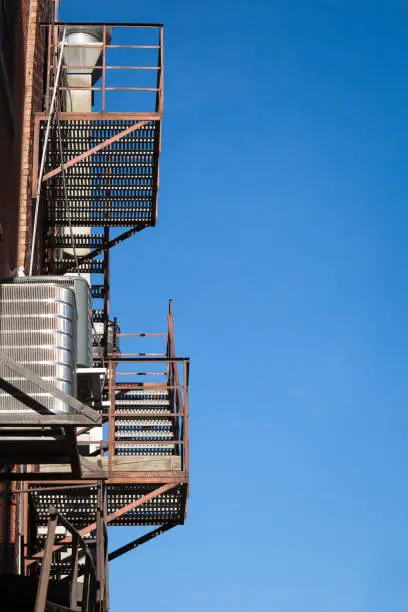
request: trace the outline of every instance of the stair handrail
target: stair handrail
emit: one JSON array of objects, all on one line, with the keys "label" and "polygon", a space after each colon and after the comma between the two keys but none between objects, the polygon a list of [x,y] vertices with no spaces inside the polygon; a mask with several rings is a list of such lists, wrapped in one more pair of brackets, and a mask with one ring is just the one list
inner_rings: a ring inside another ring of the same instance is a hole
[{"label": "stair handrail", "polygon": [[[42,561],[38,587],[36,597],[34,612],[45,612],[47,608],[47,597],[53,553],[56,542],[56,529],[58,522],[68,530],[72,534],[73,550],[71,557],[71,572],[73,577],[72,581],[70,598],[71,604],[75,603],[78,571],[78,566],[79,548],[81,547],[86,559],[86,566],[84,582],[84,589],[89,588],[89,582],[91,575],[93,580],[97,581],[97,569],[95,560],[88,546],[78,530],[53,506],[50,506],[46,540]],[[83,595],[91,600],[85,609],[89,611],[93,609],[93,597],[94,593],[90,592]]]}]

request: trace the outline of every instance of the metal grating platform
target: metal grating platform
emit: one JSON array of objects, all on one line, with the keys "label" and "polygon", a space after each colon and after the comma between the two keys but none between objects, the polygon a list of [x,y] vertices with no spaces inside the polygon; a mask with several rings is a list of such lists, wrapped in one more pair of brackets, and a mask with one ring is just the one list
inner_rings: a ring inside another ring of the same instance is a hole
[{"label": "metal grating platform", "polygon": [[[145,125],[66,169],[66,184],[69,201],[69,215],[65,204],[62,172],[45,181],[45,194],[48,206],[49,225],[67,226],[71,220],[72,226],[131,226],[141,221],[149,225],[154,225],[156,214],[156,196],[158,184],[158,165],[160,132],[160,121],[151,121]],[[61,120],[61,132],[65,158],[68,162],[135,124],[135,120]],[[48,149],[46,173],[59,167],[58,134],[56,126],[52,126]],[[42,142],[44,138],[46,124],[43,120],[40,126]]]},{"label": "metal grating platform", "polygon": [[[47,491],[45,486],[44,491],[31,493],[34,503],[37,527],[47,525],[49,507],[53,504],[78,530],[92,523],[95,519],[97,501],[96,494],[96,488],[72,489],[67,489],[63,491]],[[141,506],[108,523],[112,526],[127,525],[131,526],[144,525],[159,525],[169,521],[181,524],[184,520],[186,497],[186,484],[179,484],[168,492],[152,499]],[[156,489],[160,485],[144,484],[116,484],[107,486],[107,511],[108,515]]]},{"label": "metal grating platform", "polygon": [[97,491],[96,487],[90,487],[78,489],[66,489],[63,491],[48,491],[45,485],[43,493],[38,491],[31,493],[36,514],[36,522],[37,526],[46,526],[49,516],[49,507],[54,506],[78,529],[84,528],[95,520],[95,515],[97,503]]},{"label": "metal grating platform", "polygon": [[[184,518],[186,495],[186,485],[178,485],[168,492],[158,497],[153,499],[136,509],[109,523],[111,525],[158,525],[168,522],[182,523]],[[153,490],[157,486],[153,485],[130,484],[126,485],[121,484],[108,486],[108,508],[118,508],[130,503]]]}]

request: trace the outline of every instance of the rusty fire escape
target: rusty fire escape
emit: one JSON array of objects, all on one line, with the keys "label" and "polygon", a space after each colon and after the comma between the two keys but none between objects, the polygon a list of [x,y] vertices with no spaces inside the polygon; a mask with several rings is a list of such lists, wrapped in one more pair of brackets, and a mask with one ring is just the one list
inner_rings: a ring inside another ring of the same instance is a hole
[{"label": "rusty fire escape", "polygon": [[[47,393],[71,403],[79,418],[54,416],[64,429],[66,449],[60,456],[38,456],[32,447],[32,461],[20,461],[18,455],[2,456],[1,463],[18,464],[12,472],[0,473],[1,480],[14,480],[14,495],[20,502],[22,517],[22,574],[32,581],[36,612],[59,610],[106,612],[109,608],[108,562],[184,522],[188,489],[188,406],[189,358],[176,356],[172,307],[170,301],[166,330],[158,334],[121,332],[119,321],[110,314],[110,249],[156,222],[163,105],[163,27],[159,24],[88,23],[84,24],[45,23],[47,65],[43,112],[35,115],[33,190],[39,224],[34,229],[32,267],[34,276],[90,275],[93,325],[93,363],[78,374],[78,396],[69,398],[8,357],[0,356],[0,365],[39,385]],[[123,525],[152,526],[151,531],[117,550],[108,552],[107,527]],[[75,91],[91,96],[93,110],[79,110],[72,101]],[[85,50],[95,50],[96,64],[87,65],[80,61]],[[78,43],[69,33],[86,33],[91,41]],[[49,423],[53,420],[38,414],[28,425]],[[131,66],[115,59],[138,57]]]}]

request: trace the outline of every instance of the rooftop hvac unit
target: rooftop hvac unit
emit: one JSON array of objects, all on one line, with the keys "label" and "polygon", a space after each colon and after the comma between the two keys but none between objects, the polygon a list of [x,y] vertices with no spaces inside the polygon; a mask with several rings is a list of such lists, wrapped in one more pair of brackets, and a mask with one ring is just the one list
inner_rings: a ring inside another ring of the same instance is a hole
[{"label": "rooftop hvac unit", "polygon": [[76,340],[76,365],[79,367],[92,367],[92,322],[91,317],[92,305],[90,289],[87,280],[79,276],[35,276],[33,277],[19,277],[3,280],[4,285],[10,284],[27,286],[32,284],[39,285],[52,285],[64,287],[74,293],[76,306],[76,325],[77,329]]},{"label": "rooftop hvac unit", "polygon": [[[51,281],[45,282],[35,282],[31,279],[22,279],[15,282],[0,283],[0,351],[7,357],[26,367],[35,374],[71,396],[75,396],[76,389],[77,335],[77,314],[75,294],[72,288]],[[7,382],[17,388],[19,393],[15,396],[2,389],[0,391],[0,413],[33,413],[32,409],[20,400],[24,395],[40,403],[44,410],[39,409],[39,413],[56,412],[71,413],[72,409],[66,403],[53,397],[28,380],[4,366],[0,366],[0,376]]]}]

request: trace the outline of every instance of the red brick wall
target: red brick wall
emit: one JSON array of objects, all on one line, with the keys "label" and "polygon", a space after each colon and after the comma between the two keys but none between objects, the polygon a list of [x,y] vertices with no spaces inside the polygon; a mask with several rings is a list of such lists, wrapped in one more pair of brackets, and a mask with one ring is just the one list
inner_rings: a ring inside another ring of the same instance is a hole
[{"label": "red brick wall", "polygon": [[41,110],[43,86],[43,70],[45,29],[39,24],[46,19],[50,0],[30,0],[30,9],[27,36],[26,52],[24,106],[22,134],[21,173],[17,260],[18,267],[23,266],[27,274],[29,261],[32,233],[32,223],[33,211],[32,198],[36,194],[32,194],[31,185],[33,165],[33,148],[34,114]]},{"label": "red brick wall", "polygon": [[0,277],[9,276],[17,266],[17,235],[20,168],[21,138],[21,131],[23,111],[24,87],[25,42],[28,24],[29,6],[29,0],[21,0],[19,9],[14,38],[14,45],[12,98],[13,112],[15,121],[13,134],[13,125],[4,102],[0,106],[0,221],[2,233],[0,240]]},{"label": "red brick wall", "polygon": [[[11,132],[9,116],[4,105],[0,105],[0,221],[3,238],[0,237],[0,277],[14,275],[17,267],[26,263],[30,241],[32,208],[31,179],[32,168],[34,113],[41,110],[41,101],[43,86],[44,28],[40,27],[40,21],[46,21],[46,9],[51,0],[20,0],[19,12],[16,26],[13,65],[12,98],[15,122],[15,134]],[[16,550],[20,535],[17,528],[16,513],[18,506],[17,499],[10,503],[9,497],[3,497],[0,506],[0,570],[17,571],[16,562]],[[6,485],[0,485],[0,493],[4,492]]]},{"label": "red brick wall", "polygon": [[[0,106],[0,219],[2,234],[0,242],[0,277],[5,277],[14,274],[17,264],[17,244],[20,180],[21,138],[24,98],[25,72],[25,54],[29,15],[30,0],[21,0],[19,8],[14,36],[14,44],[12,94],[14,121],[13,128],[4,101]],[[15,506],[10,501],[7,483],[1,483],[0,488],[0,571],[10,571],[14,569],[13,564],[14,555],[13,551],[15,535],[14,528]]]}]

